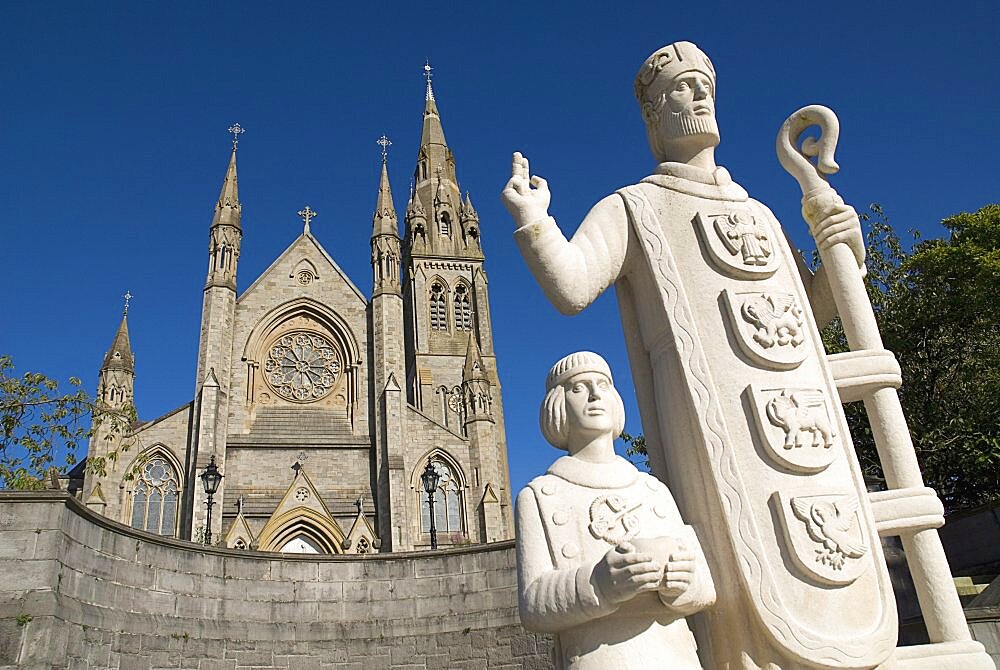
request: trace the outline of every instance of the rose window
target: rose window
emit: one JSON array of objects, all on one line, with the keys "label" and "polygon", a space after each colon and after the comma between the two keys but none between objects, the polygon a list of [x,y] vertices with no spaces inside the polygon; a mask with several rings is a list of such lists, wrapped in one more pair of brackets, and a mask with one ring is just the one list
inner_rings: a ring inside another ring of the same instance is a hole
[{"label": "rose window", "polygon": [[329,394],[340,377],[343,368],[337,350],[331,342],[321,335],[305,332],[293,332],[283,336],[270,347],[265,363],[265,379],[274,391],[287,400],[302,402],[317,400]]}]

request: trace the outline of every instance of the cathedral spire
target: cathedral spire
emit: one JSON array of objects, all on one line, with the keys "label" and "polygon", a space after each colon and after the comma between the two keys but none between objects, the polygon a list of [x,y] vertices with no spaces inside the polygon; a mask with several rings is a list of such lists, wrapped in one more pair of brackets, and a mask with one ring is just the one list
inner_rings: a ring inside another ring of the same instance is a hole
[{"label": "cathedral spire", "polygon": [[132,295],[126,291],[125,296],[125,309],[119,326],[111,346],[105,356],[99,373],[97,397],[109,405],[118,408],[132,402],[134,387],[134,356],[131,349],[127,321],[128,302]]},{"label": "cathedral spire", "polygon": [[241,224],[241,205],[239,201],[237,170],[237,150],[235,139],[234,144],[219,198],[216,205],[212,223],[212,227],[220,225],[229,225],[239,228]]},{"label": "cathedral spire", "polygon": [[465,413],[464,421],[468,429],[468,424],[480,421],[493,422],[491,383],[485,367],[475,332],[470,332],[462,377],[463,398]]},{"label": "cathedral spire", "polygon": [[394,208],[389,180],[387,172],[387,156],[386,149],[392,143],[383,135],[377,142],[383,147],[380,182],[375,211],[373,217],[373,237],[380,235],[389,235],[398,236],[398,219]]},{"label": "cathedral spire", "polygon": [[121,370],[134,374],[134,357],[130,347],[130,342],[127,321],[127,313],[122,316],[120,324],[110,348],[107,352],[102,365],[101,372],[112,370]]},{"label": "cathedral spire", "polygon": [[[447,146],[439,113],[436,103],[431,83],[431,67],[428,62],[424,67],[424,71],[427,82],[421,139],[420,146],[422,150],[426,147],[436,145],[446,150]],[[433,169],[440,165],[440,159],[429,167]]]},{"label": "cathedral spire", "polygon": [[387,148],[392,142],[383,134],[376,142],[382,147],[382,159],[379,189],[373,219],[373,230],[371,240],[371,259],[373,270],[373,289],[375,294],[385,291],[399,295],[400,288],[399,264],[401,259],[401,253],[397,215],[394,208],[387,168]]},{"label": "cathedral spire", "polygon": [[219,197],[215,209],[210,229],[209,267],[206,287],[219,286],[236,291],[236,272],[242,234],[241,227],[241,205],[239,198],[237,172],[237,147],[240,134],[246,131],[236,123],[228,129],[233,135],[233,143],[231,155]]},{"label": "cathedral spire", "polygon": [[465,361],[463,368],[463,382],[468,382],[484,380],[488,380],[485,371],[480,347],[474,332],[471,332],[469,338]]}]

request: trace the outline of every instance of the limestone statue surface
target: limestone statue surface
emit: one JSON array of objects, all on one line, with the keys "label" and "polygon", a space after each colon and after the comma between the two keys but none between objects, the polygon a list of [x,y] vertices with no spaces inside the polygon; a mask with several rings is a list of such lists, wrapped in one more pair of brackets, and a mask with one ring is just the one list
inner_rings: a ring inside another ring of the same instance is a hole
[{"label": "limestone statue surface", "polygon": [[655,477],[638,471],[631,463],[615,454],[612,442],[624,427],[624,407],[604,358],[589,352],[576,352],[557,362],[548,374],[540,421],[543,434],[553,446],[570,452],[553,463],[545,474],[532,480],[517,496],[516,515],[519,603],[522,624],[529,629],[555,633],[554,662],[560,670],[619,670],[659,666],[684,670],[701,668],[694,639],[684,617],[712,605],[715,599],[714,585],[695,530],[684,524],[669,489]]},{"label": "limestone statue surface", "polygon": [[[823,262],[814,274],[805,267],[769,208],[753,198],[714,159],[720,135],[716,117],[716,70],[707,55],[691,42],[675,42],[652,53],[635,78],[635,92],[657,166],[653,174],[598,201],[568,241],[548,212],[550,193],[545,179],[530,174],[528,160],[517,152],[502,199],[516,222],[515,238],[527,264],[549,300],[564,314],[578,313],[614,284],[652,470],[670,486],[684,520],[696,530],[716,583],[717,604],[691,619],[704,667],[751,669],[912,667],[905,663],[933,657],[940,668],[993,668],[981,645],[970,639],[936,529],[943,523],[942,506],[933,491],[924,487],[896,391],[900,382],[898,363],[884,347],[862,282],[865,251],[858,216],[824,180],[838,168],[832,157],[839,129],[832,111],[816,105],[799,110],[782,125],[777,145],[779,160],[803,187],[802,211]],[[895,602],[878,535],[901,536],[932,644],[899,649]],[[868,494],[840,404],[863,399],[873,428],[889,490]],[[836,315],[841,316],[851,352],[827,356],[818,329]],[[798,143],[809,125],[819,125],[822,137]]]}]

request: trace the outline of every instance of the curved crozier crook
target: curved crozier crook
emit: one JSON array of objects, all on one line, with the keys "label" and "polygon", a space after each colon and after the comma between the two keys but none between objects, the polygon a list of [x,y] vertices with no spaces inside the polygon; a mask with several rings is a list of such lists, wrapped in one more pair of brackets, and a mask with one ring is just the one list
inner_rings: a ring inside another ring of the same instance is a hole
[{"label": "curved crozier crook", "polygon": [[[833,158],[839,136],[839,122],[834,112],[825,106],[817,105],[809,105],[798,110],[788,117],[779,131],[776,141],[776,151],[781,164],[798,182],[804,194],[827,187],[825,176],[837,172],[839,167]],[[802,142],[801,149],[797,146],[802,133],[812,125],[818,126],[821,132],[819,139],[807,138]],[[807,158],[814,157],[818,160],[814,166]]]}]

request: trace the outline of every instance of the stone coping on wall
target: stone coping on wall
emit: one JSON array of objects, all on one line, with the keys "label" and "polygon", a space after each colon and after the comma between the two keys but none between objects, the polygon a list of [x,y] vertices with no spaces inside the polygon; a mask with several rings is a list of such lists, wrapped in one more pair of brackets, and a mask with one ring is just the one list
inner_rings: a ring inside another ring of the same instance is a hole
[{"label": "stone coping on wall", "polygon": [[368,555],[293,555],[209,547],[139,531],[98,515],[67,493],[55,491],[22,492],[0,491],[0,669],[11,668],[223,668],[230,670],[246,668],[502,668],[506,670],[549,668],[549,638],[524,631],[518,620],[514,541],[439,550]]},{"label": "stone coping on wall", "polygon": [[[411,560],[417,558],[433,558],[469,554],[480,554],[486,551],[510,551],[516,546],[514,539],[485,544],[475,544],[431,550],[392,552],[365,555],[347,554],[338,555],[318,554],[289,554],[235,549],[216,546],[208,546],[191,541],[181,540],[135,529],[90,510],[85,504],[67,492],[50,490],[32,491],[0,490],[0,502],[34,503],[52,503],[61,502],[73,512],[104,528],[145,542],[199,553],[233,557],[296,561],[331,561]],[[0,518],[0,532],[5,529],[2,518]]]}]

